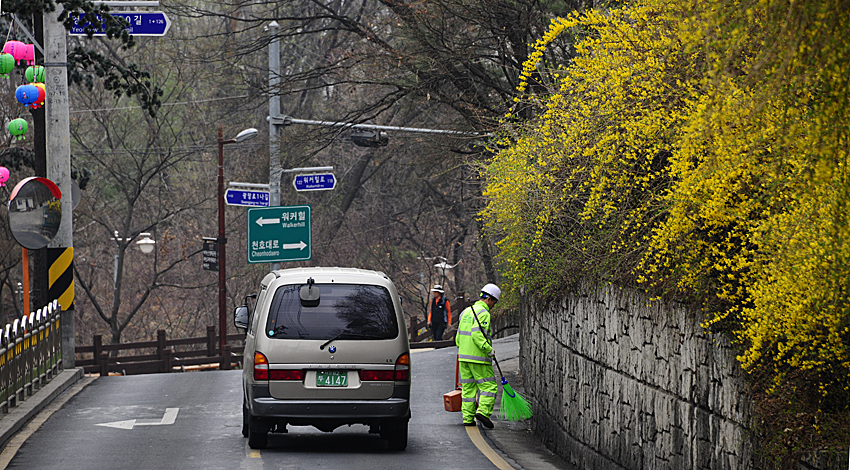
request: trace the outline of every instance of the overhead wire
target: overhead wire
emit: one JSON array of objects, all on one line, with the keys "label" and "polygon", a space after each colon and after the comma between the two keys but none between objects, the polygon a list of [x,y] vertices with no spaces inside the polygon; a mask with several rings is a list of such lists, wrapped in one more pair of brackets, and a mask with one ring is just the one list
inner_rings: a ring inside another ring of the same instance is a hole
[{"label": "overhead wire", "polygon": [[[252,95],[247,94],[243,95],[218,98],[214,98],[202,100],[196,100],[171,103],[164,103],[160,106],[171,106],[192,104],[226,100],[246,98],[250,97]],[[89,109],[73,110],[69,111],[70,114],[92,112],[137,109],[141,109],[141,106],[126,106],[124,107],[103,108],[97,109]]]}]

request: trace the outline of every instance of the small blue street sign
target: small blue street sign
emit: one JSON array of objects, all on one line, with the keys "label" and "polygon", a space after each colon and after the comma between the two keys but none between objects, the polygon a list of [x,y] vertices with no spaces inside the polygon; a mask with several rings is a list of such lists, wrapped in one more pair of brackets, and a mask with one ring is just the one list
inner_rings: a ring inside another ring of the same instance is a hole
[{"label": "small blue street sign", "polygon": [[238,190],[234,189],[227,189],[225,193],[225,200],[228,205],[259,207],[269,207],[269,192],[259,191]]},{"label": "small blue street sign", "polygon": [[324,173],[322,174],[304,174],[295,176],[293,183],[296,191],[306,191],[329,190],[335,189],[336,181],[334,175],[331,173]]},{"label": "small blue street sign", "polygon": [[[123,18],[128,24],[126,29],[129,34],[135,36],[164,36],[170,27],[171,22],[164,12],[151,12],[130,11],[126,12],[116,12],[110,13],[111,16]],[[89,24],[84,20],[85,13],[76,18],[74,24],[68,34],[75,35],[85,35],[85,27]],[[105,35],[103,29],[94,32],[94,35],[99,36]]]}]

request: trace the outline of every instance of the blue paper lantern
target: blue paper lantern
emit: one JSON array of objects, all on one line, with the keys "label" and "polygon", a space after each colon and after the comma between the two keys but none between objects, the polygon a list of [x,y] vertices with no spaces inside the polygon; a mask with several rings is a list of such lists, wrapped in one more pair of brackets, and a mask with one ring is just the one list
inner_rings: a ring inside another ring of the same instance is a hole
[{"label": "blue paper lantern", "polygon": [[39,91],[36,86],[31,84],[17,86],[16,93],[16,97],[18,101],[26,106],[29,106],[37,100],[39,96]]}]

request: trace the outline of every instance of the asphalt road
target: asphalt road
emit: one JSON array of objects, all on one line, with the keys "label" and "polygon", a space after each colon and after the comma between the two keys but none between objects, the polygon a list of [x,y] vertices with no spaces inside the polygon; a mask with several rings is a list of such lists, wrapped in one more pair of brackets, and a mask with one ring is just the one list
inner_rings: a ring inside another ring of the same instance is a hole
[{"label": "asphalt road", "polygon": [[289,426],[287,434],[270,434],[268,448],[260,451],[250,449],[241,434],[241,371],[218,371],[98,378],[72,397],[46,420],[22,445],[7,468],[74,469],[265,469],[378,469],[382,468],[427,469],[491,469],[496,468],[471,442],[458,413],[449,413],[443,410],[442,394],[453,389],[455,348],[413,352],[412,418],[409,424],[409,440],[407,451],[395,452],[388,450],[386,442],[363,426],[341,427],[331,433],[324,433],[313,428]]}]

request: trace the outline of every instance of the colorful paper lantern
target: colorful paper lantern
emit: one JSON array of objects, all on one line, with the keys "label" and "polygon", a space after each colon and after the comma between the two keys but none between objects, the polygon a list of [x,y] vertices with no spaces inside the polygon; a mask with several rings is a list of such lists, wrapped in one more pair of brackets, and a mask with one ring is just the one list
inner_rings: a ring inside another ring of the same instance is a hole
[{"label": "colorful paper lantern", "polygon": [[21,61],[25,61],[27,65],[34,65],[35,59],[35,52],[34,45],[30,44],[25,44],[19,41],[12,40],[5,43],[3,50],[4,53],[11,54],[14,58],[16,64]]},{"label": "colorful paper lantern", "polygon": [[8,41],[4,44],[3,53],[8,53],[14,56],[16,60],[20,60],[22,58],[24,51],[24,45],[21,41],[11,40],[13,41]]},{"label": "colorful paper lantern", "polygon": [[42,83],[35,83],[33,84],[38,90],[38,96],[36,100],[32,103],[31,108],[36,109],[43,106],[46,98],[46,94],[45,85]]},{"label": "colorful paper lantern", "polygon": [[0,55],[0,77],[9,78],[9,73],[13,70],[15,65],[15,61],[14,56],[5,52]]},{"label": "colorful paper lantern", "polygon": [[10,174],[9,170],[5,167],[0,167],[0,187],[6,186],[5,185],[6,181],[8,181]]},{"label": "colorful paper lantern", "polygon": [[26,63],[26,64],[31,66],[35,64],[35,48],[33,44],[24,44],[25,50],[22,58]]},{"label": "colorful paper lantern", "polygon": [[11,54],[14,58],[16,64],[24,58],[25,50],[25,44],[19,41],[14,40],[6,42],[3,48],[3,53]]},{"label": "colorful paper lantern", "polygon": [[45,75],[45,67],[38,65],[33,65],[35,66],[30,66],[26,69],[25,74],[27,81],[32,82],[40,83],[44,83]]},{"label": "colorful paper lantern", "polygon": [[26,120],[22,118],[18,118],[11,121],[8,126],[8,130],[12,135],[14,139],[16,136],[19,141],[24,139],[23,135],[27,132],[28,128],[28,124]]},{"label": "colorful paper lantern", "polygon": [[26,106],[29,106],[37,100],[39,95],[39,90],[35,85],[30,84],[26,85],[22,85],[17,87],[16,92],[16,97],[18,101]]}]

